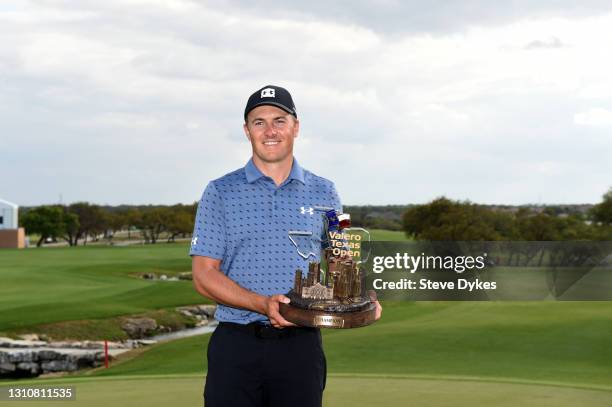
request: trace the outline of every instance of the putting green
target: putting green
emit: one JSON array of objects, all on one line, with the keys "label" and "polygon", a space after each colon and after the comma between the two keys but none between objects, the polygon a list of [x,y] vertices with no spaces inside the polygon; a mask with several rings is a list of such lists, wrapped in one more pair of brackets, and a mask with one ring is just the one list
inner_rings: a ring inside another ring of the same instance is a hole
[{"label": "putting green", "polygon": [[[324,406],[394,406],[417,405],[422,407],[457,406],[514,406],[518,405],[550,407],[609,406],[612,402],[612,388],[579,388],[535,382],[498,382],[487,380],[480,381],[472,379],[426,378],[333,375],[328,378],[324,399]],[[202,405],[203,376],[163,376],[71,379],[37,381],[37,384],[73,384],[76,388],[76,401],[54,402],[53,406],[79,407],[136,406],[158,407]],[[19,406],[40,406],[40,402],[20,402]]]}]

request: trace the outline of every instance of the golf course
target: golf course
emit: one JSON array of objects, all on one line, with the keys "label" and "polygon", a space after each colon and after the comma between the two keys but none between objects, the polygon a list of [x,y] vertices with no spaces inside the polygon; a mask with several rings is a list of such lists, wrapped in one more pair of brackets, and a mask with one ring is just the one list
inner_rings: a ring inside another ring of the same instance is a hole
[{"label": "golf course", "polygon": [[[403,302],[383,302],[383,318],[372,326],[348,330],[323,330],[323,340],[327,358],[328,376],[324,399],[325,406],[611,406],[612,400],[612,302]],[[183,305],[207,303],[195,291],[190,281],[162,281],[139,278],[143,272],[171,276],[191,270],[186,243],[118,247],[93,246],[0,251],[0,336],[12,336],[22,333],[42,333],[55,337],[81,339],[125,339],[114,320],[122,316],[158,313]],[[206,349],[210,334],[158,343],[126,353],[110,363],[109,369],[99,368],[60,377],[0,380],[0,384],[75,386],[76,401],[52,402],[53,406],[135,406],[202,405],[202,394],[206,371]],[[380,239],[403,239],[402,233],[376,232],[373,237]],[[21,402],[22,406],[42,404],[35,402]]]}]

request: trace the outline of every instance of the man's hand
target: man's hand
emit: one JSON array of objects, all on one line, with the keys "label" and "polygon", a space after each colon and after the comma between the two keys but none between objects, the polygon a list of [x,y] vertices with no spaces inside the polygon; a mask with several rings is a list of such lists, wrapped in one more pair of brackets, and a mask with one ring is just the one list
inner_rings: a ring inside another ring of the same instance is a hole
[{"label": "man's hand", "polygon": [[379,320],[381,318],[382,314],[382,307],[378,301],[376,292],[373,290],[369,290],[368,293],[371,301],[375,303],[376,308],[375,315],[375,320]]},{"label": "man's hand", "polygon": [[281,302],[287,304],[291,301],[289,298],[281,294],[277,294],[266,298],[265,310],[268,317],[273,327],[281,329],[285,327],[298,326],[286,320],[280,315],[279,310],[279,303]]}]

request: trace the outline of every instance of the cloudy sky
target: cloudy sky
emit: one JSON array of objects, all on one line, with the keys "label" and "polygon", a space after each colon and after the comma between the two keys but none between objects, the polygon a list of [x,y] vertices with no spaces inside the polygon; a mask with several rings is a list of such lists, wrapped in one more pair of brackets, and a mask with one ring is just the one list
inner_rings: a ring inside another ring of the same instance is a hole
[{"label": "cloudy sky", "polygon": [[335,181],[345,204],[384,204],[423,203],[441,195],[483,203],[595,203],[612,183],[612,3],[608,1],[515,1],[504,4],[484,0],[448,1],[308,1],[301,5],[272,1],[125,0],[26,1],[0,1],[0,198],[23,205],[83,201],[105,204],[188,203],[198,199],[207,182],[247,163],[251,150],[242,130],[242,114],[248,94],[269,83],[287,87],[293,94],[302,127],[295,153],[302,166]]}]

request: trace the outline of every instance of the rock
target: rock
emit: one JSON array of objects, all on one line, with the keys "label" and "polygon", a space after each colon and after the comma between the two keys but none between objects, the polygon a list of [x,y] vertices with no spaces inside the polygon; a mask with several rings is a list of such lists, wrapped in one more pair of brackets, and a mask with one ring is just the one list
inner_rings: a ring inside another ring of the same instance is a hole
[{"label": "rock", "polygon": [[191,280],[193,279],[192,272],[181,272],[183,273],[179,273],[178,278],[180,280]]},{"label": "rock", "polygon": [[[83,341],[85,342],[81,342],[80,349],[103,349],[104,347],[104,342],[102,341]],[[115,343],[112,342],[108,342],[109,349],[110,347],[111,349],[111,345]]]},{"label": "rock", "polygon": [[40,372],[40,368],[38,364],[39,363],[31,362],[22,362],[17,364],[16,368],[19,370],[28,372],[30,375],[35,376]]},{"label": "rock", "polygon": [[216,310],[217,306],[215,305],[198,305],[197,308],[201,311],[199,312],[205,315],[210,319],[214,318],[214,314]]},{"label": "rock", "polygon": [[12,373],[13,372],[17,369],[16,368],[15,364],[11,363],[0,363],[0,374]]},{"label": "rock", "polygon": [[168,279],[167,275],[163,274],[160,276],[160,280],[166,280]]},{"label": "rock", "polygon": [[130,337],[136,339],[143,338],[149,334],[153,333],[157,327],[157,324],[155,320],[151,318],[141,317],[143,318],[126,318],[121,327]]},{"label": "rock", "polygon": [[[69,341],[56,341],[54,342],[49,342],[47,346],[53,348],[79,349],[91,350],[104,348],[104,341],[77,341],[73,342]],[[120,348],[125,348],[125,345],[119,342],[107,341],[109,349]]]},{"label": "rock", "polygon": [[[108,341],[107,343],[108,345],[108,349],[121,349],[130,348],[125,343],[121,342]],[[95,348],[92,347],[91,349],[103,349],[104,347],[104,341],[97,341],[99,342],[95,342],[98,346]]]},{"label": "rock", "polygon": [[48,343],[48,346],[54,348],[68,348],[77,347],[76,344],[80,344],[79,342],[59,341],[53,341]]},{"label": "rock", "polygon": [[144,273],[142,276],[142,278],[152,280],[156,278],[156,277],[154,273],[147,272],[149,273]]},{"label": "rock", "polygon": [[72,371],[77,369],[77,365],[70,361],[60,360],[54,360],[52,361],[44,362],[40,365],[44,373],[45,372]]},{"label": "rock", "polygon": [[42,350],[38,352],[38,359],[41,361],[47,361],[59,359],[61,356],[61,354],[55,351],[51,350]]},{"label": "rock", "polygon": [[19,338],[23,339],[21,340],[32,341],[39,341],[40,339],[38,335],[36,334],[22,334],[24,335],[19,335]]},{"label": "rock", "polygon": [[[14,377],[33,376],[37,376],[43,373],[49,373],[67,371],[73,371],[87,367],[96,367],[101,365],[104,358],[104,352],[81,349],[59,349],[57,350],[45,349],[40,350],[36,349],[27,350],[13,349],[4,352],[0,351],[0,377],[5,376]],[[112,355],[109,355],[109,359],[112,359]]]},{"label": "rock", "polygon": [[141,345],[135,340],[129,339],[124,342],[126,346],[132,349],[137,348]]},{"label": "rock", "polygon": [[2,337],[0,339],[0,348],[23,348],[42,347],[47,345],[47,343],[43,341],[16,340],[10,338]]},{"label": "rock", "polygon": [[179,309],[179,312],[183,315],[189,317],[194,317],[194,314],[188,309]]},{"label": "rock", "polygon": [[152,345],[157,343],[157,341],[155,340],[148,340],[142,339],[137,341],[142,345],[147,346]]},{"label": "rock", "polygon": [[79,366],[90,366],[96,359],[96,354],[94,353],[87,353],[78,357],[77,362]]},{"label": "rock", "polygon": [[38,360],[38,353],[34,352],[30,350],[22,350],[24,351],[19,351],[10,353],[8,356],[8,361],[13,363],[20,362],[32,362]]}]

